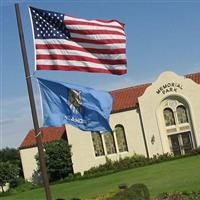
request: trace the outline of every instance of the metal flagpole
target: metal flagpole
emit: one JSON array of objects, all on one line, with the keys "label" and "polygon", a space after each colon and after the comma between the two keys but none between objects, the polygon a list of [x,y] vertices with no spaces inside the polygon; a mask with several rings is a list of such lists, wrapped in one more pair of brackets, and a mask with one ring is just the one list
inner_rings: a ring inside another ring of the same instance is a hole
[{"label": "metal flagpole", "polygon": [[47,170],[44,157],[44,152],[41,139],[41,133],[39,127],[34,98],[32,84],[30,74],[28,61],[25,44],[24,36],[22,26],[21,16],[20,13],[19,4],[15,4],[16,15],[17,19],[18,29],[21,47],[22,55],[24,64],[24,68],[25,72],[26,80],[28,91],[30,104],[31,108],[33,123],[34,124],[35,136],[37,143],[41,171],[42,176],[46,194],[46,199],[48,200],[52,200],[51,193],[49,185],[48,175],[47,174]]}]

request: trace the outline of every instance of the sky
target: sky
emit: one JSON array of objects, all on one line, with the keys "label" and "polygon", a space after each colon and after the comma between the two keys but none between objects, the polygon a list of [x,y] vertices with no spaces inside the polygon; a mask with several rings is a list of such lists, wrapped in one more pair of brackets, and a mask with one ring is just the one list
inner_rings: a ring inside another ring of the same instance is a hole
[{"label": "sky", "polygon": [[[32,118],[30,108],[28,97],[18,33],[14,3],[19,2],[26,45],[31,74],[43,78],[77,84],[98,89],[110,91],[122,88],[155,81],[161,72],[168,71],[172,71],[180,75],[184,75],[200,71],[200,1],[133,1],[122,0],[100,1],[92,0],[78,1],[59,0],[49,1],[45,0],[41,1],[36,0],[32,1],[20,0],[22,1],[1,0],[0,7],[0,148],[11,147],[18,148],[29,130],[33,128]],[[78,72],[54,71],[35,71],[33,39],[29,15],[28,10],[28,6],[64,13],[86,19],[117,19],[125,24],[125,30],[127,38],[127,64],[128,74],[120,76],[116,75]],[[38,117],[40,126],[42,125],[41,103],[36,79],[32,78],[33,85]]]}]

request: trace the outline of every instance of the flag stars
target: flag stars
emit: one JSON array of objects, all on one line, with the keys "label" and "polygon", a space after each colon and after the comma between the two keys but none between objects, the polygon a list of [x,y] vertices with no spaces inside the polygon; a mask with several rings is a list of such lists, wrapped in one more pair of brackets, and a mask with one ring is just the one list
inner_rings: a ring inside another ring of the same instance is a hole
[{"label": "flag stars", "polygon": [[36,9],[31,8],[32,19],[34,28],[35,36],[36,39],[54,39],[52,38],[61,39],[69,39],[70,37],[69,32],[64,23],[64,16],[63,14],[47,11]]}]

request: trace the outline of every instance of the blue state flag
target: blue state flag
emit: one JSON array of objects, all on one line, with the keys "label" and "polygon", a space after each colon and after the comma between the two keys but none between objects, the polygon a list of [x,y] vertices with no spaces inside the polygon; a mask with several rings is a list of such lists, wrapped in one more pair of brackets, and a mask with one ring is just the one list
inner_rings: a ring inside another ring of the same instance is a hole
[{"label": "blue state flag", "polygon": [[65,124],[69,124],[80,129],[84,131],[103,131],[101,132],[111,131],[109,123],[109,119],[110,113],[112,109],[112,104],[113,100],[111,95],[107,92],[103,91],[99,91],[89,88],[61,82],[56,82],[38,78],[39,85],[40,87],[42,100],[44,127],[61,126]]}]

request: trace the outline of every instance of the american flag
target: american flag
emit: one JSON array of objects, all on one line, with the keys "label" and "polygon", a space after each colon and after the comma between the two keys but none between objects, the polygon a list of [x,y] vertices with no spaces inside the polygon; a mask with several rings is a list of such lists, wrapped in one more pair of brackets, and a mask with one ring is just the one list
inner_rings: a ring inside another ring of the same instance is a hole
[{"label": "american flag", "polygon": [[79,71],[116,74],[120,75],[127,73],[126,63],[127,65],[126,54],[126,38],[124,30],[124,24],[123,24],[116,20],[88,20],[70,16],[60,13],[38,9],[36,8],[30,7],[30,12],[33,30],[34,30],[35,51],[36,59],[36,70],[56,70]]}]

